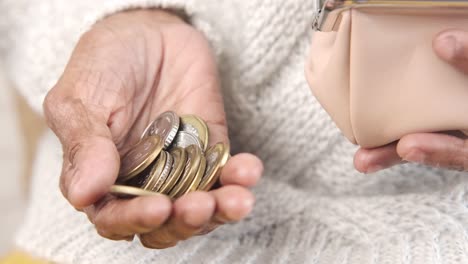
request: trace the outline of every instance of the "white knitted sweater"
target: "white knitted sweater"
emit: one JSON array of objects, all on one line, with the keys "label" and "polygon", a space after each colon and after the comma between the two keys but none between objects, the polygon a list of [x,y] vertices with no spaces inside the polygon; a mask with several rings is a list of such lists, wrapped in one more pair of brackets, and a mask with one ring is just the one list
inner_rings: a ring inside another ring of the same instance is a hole
[{"label": "white knitted sweater", "polygon": [[31,253],[59,263],[294,263],[352,264],[383,263],[431,264],[435,263],[468,264],[468,177],[465,173],[446,171],[411,165],[401,166],[371,175],[360,174],[353,169],[352,160],[356,147],[346,141],[309,91],[302,71],[310,39],[310,25],[313,9],[311,0],[90,0],[73,1],[53,0],[0,0],[0,24],[1,48],[13,80],[35,108],[40,110],[44,96],[60,75],[74,45],[82,32],[96,20],[108,14],[132,7],[167,7],[184,9],[192,18],[193,24],[207,35],[217,52],[223,80],[224,95],[234,150],[252,152],[262,157],[266,167],[265,177],[255,190],[257,203],[253,213],[242,223],[225,226],[206,236],[196,237],[167,250],[148,250],[136,242],[116,242],[100,238],[84,215],[75,211],[60,194],[58,186],[61,162],[61,147],[51,132],[44,136],[35,166],[30,203],[25,220],[16,238],[17,246]]}]

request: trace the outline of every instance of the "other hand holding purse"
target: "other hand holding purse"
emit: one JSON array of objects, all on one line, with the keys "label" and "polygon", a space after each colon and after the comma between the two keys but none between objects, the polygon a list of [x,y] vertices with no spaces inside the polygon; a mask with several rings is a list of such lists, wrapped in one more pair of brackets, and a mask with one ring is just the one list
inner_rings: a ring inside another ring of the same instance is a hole
[{"label": "other hand holding purse", "polygon": [[468,131],[468,77],[437,57],[432,50],[432,40],[437,33],[450,28],[468,29],[468,1],[399,1],[379,0],[357,1],[327,0],[323,5],[315,23],[317,30],[314,34],[306,71],[307,78],[314,94],[347,138],[352,142],[366,148],[378,147],[397,140],[406,134],[455,130]]}]

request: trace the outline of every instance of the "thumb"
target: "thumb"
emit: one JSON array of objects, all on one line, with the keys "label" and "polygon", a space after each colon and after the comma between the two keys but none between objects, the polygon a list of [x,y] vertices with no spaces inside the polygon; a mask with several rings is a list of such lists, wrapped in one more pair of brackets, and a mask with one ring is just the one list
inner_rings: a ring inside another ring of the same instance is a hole
[{"label": "thumb", "polygon": [[118,151],[112,139],[111,133],[107,125],[110,114],[104,108],[73,95],[69,86],[59,82],[49,93],[44,102],[44,110],[46,118],[48,124],[61,141],[63,149],[63,164],[60,181],[60,187],[63,194],[75,208],[81,209],[94,203],[107,193],[110,186],[114,183],[118,173],[120,160]]},{"label": "thumb", "polygon": [[461,71],[466,74],[468,74],[468,32],[460,30],[453,29],[442,32],[436,36],[433,42],[433,47],[437,55],[442,59],[454,65]]}]

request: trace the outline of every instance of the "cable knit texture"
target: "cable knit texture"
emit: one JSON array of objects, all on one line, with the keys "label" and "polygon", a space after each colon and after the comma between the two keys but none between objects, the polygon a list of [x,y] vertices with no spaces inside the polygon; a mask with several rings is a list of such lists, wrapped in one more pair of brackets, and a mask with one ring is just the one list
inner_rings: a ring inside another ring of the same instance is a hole
[{"label": "cable knit texture", "polygon": [[18,0],[2,0],[0,6],[7,19],[0,20],[0,32],[4,38],[0,46],[12,78],[34,108],[40,110],[44,96],[57,80],[79,36],[95,21],[109,14],[130,8],[162,7],[184,10],[191,18],[191,22],[206,34],[217,52],[223,84],[223,90],[234,152],[247,151],[255,153],[265,161],[265,178],[255,190],[257,204],[252,215],[240,223],[221,227],[210,235],[193,238],[167,250],[147,250],[137,242],[115,242],[101,238],[83,214],[78,213],[68,205],[58,189],[61,161],[61,147],[51,132],[44,136],[35,165],[30,205],[24,223],[17,236],[17,246],[35,255],[60,263],[255,263],[380,264],[468,264],[468,176],[464,173],[405,164],[373,175],[360,174],[353,169],[352,160],[356,147],[346,141],[310,92],[303,75],[303,67],[311,35],[310,24],[313,13],[312,0],[257,0],[241,1],[219,0],[159,0],[73,1],[51,0],[38,1]]}]

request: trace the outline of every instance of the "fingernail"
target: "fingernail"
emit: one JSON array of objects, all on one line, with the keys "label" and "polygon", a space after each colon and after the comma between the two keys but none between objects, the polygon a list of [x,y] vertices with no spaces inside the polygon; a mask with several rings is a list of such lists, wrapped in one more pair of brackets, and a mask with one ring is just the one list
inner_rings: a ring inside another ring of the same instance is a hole
[{"label": "fingernail", "polygon": [[437,47],[436,47],[439,54],[443,59],[450,61],[452,61],[456,59],[460,56],[461,52],[460,53],[461,47],[459,41],[458,41],[456,36],[450,33],[446,33],[439,36],[436,43]]},{"label": "fingernail", "polygon": [[384,169],[384,167],[379,165],[375,165],[373,166],[369,166],[369,167],[366,172],[367,174],[371,174],[382,170]]},{"label": "fingernail", "polygon": [[425,164],[427,158],[425,154],[423,152],[419,151],[410,151],[407,155],[402,158],[407,161],[412,162],[423,164]]}]

